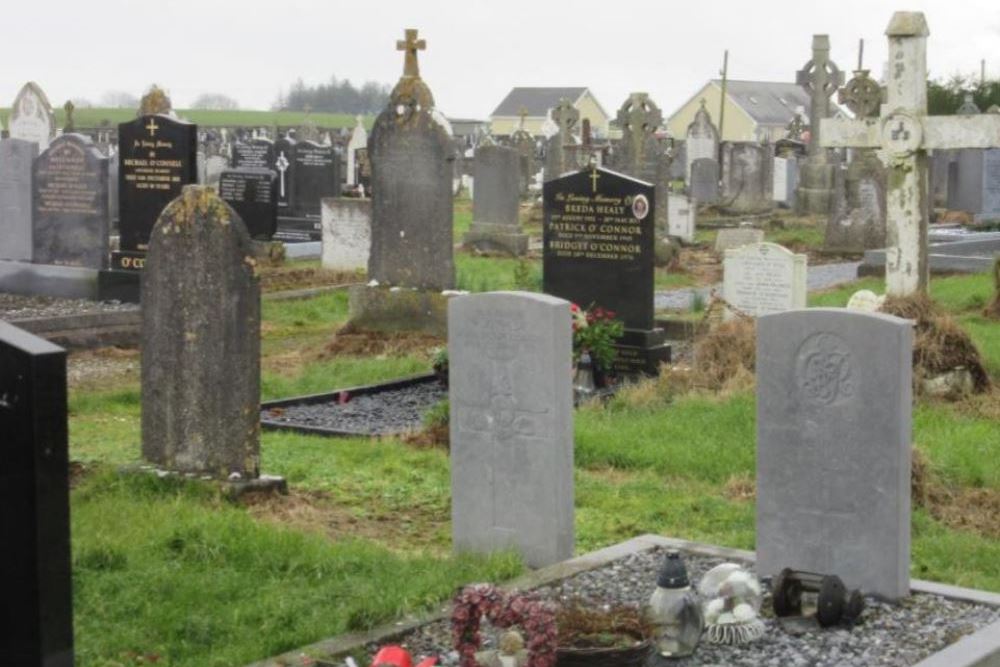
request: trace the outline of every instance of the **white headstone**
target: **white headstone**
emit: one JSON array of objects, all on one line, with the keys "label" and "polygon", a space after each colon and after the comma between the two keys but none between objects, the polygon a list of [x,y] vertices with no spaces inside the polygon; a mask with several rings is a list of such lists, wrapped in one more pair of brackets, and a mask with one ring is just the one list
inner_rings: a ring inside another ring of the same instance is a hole
[{"label": "white headstone", "polygon": [[359,149],[363,149],[367,147],[368,136],[364,126],[362,116],[358,115],[356,118],[356,125],[353,131],[347,147],[347,185],[356,185],[359,181],[356,166],[356,154]]},{"label": "white headstone", "polygon": [[669,194],[667,198],[668,204],[668,235],[679,238],[689,244],[694,241],[696,212],[696,207],[686,196],[677,194]]},{"label": "white headstone", "polygon": [[729,228],[719,230],[716,237],[714,247],[715,252],[722,253],[730,249],[738,248],[748,244],[764,242],[764,231],[753,227],[740,227],[738,228]]},{"label": "white headstone", "polygon": [[726,251],[724,262],[723,297],[728,306],[726,312],[728,318],[738,313],[755,317],[794,309],[805,308],[807,287],[807,257],[803,254],[796,254],[777,244],[761,242]]},{"label": "white headstone", "polygon": [[322,237],[322,248],[321,263],[323,268],[343,271],[366,270],[371,246],[371,200],[358,198],[323,198],[321,211]]},{"label": "white headstone", "polygon": [[9,122],[9,132],[11,138],[34,142],[38,145],[39,152],[44,151],[55,136],[56,128],[55,118],[48,100],[41,88],[35,82],[28,82],[21,89],[14,101]]}]

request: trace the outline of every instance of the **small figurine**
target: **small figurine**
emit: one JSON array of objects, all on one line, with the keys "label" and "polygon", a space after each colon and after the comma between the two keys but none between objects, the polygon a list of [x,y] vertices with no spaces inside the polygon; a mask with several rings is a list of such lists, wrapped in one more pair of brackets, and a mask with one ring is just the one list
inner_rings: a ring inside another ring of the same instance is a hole
[{"label": "small figurine", "polygon": [[487,651],[476,654],[476,661],[482,667],[525,667],[528,663],[529,654],[525,648],[525,642],[521,635],[516,631],[511,630],[504,633],[500,636],[498,650]]},{"label": "small figurine", "polygon": [[[371,667],[413,667],[412,659],[409,652],[401,647],[397,646],[389,646],[381,648],[374,658]],[[423,660],[415,667],[432,667],[437,664],[437,658],[431,657]]]},{"label": "small figurine", "polygon": [[667,554],[657,581],[657,586],[650,599],[646,615],[655,628],[655,642],[657,650],[662,657],[676,658],[688,656],[693,653],[699,642],[704,623],[700,609],[695,596],[691,589],[685,565],[680,556],[675,550]]},{"label": "small figurine", "polygon": [[706,627],[706,638],[710,643],[736,645],[749,643],[763,636],[766,627],[758,616],[762,598],[761,585],[754,575],[734,563],[723,563],[706,573],[698,587],[699,593],[706,602],[703,610]]}]

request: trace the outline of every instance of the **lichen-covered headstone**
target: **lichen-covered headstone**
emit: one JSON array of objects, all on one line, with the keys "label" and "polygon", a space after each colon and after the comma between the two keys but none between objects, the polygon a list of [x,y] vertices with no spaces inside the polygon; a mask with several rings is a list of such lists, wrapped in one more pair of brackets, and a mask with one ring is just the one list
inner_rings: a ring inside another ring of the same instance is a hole
[{"label": "lichen-covered headstone", "polygon": [[145,460],[168,470],[206,474],[223,479],[237,473],[244,479],[259,476],[260,319],[260,287],[250,238],[239,216],[208,187],[186,185],[181,195],[165,208],[153,230],[142,282],[142,449]]}]

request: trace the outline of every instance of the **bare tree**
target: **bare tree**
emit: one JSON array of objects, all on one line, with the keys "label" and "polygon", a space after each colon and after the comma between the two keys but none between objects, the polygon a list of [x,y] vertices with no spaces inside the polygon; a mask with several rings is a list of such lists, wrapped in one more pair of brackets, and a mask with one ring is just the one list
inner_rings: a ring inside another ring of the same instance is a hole
[{"label": "bare tree", "polygon": [[137,108],[139,105],[139,98],[127,92],[121,91],[106,91],[101,98],[101,106],[112,108]]}]

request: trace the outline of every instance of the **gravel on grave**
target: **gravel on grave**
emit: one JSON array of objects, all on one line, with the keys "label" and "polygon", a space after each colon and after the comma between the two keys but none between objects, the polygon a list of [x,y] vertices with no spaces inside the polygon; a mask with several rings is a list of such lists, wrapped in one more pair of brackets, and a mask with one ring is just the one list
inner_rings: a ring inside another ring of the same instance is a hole
[{"label": "gravel on grave", "polygon": [[56,317],[105,312],[120,312],[138,310],[138,304],[113,301],[101,302],[82,299],[69,299],[41,296],[28,296],[0,293],[0,320],[11,321],[15,320]]},{"label": "gravel on grave", "polygon": [[[787,634],[772,616],[770,595],[766,593],[761,607],[767,629],[764,637],[748,645],[733,647],[701,643],[693,656],[678,660],[652,660],[657,666],[690,667],[873,667],[912,665],[941,650],[964,636],[1000,619],[1000,609],[923,594],[915,594],[898,605],[890,605],[868,597],[860,624],[852,628],[831,628],[797,636]],[[640,605],[645,603],[652,592],[665,550],[656,549],[617,560],[605,566],[535,590],[542,597],[556,601],[580,598],[596,604],[621,603]],[[452,650],[450,623],[446,620],[425,625],[393,642],[401,644],[417,657],[439,655],[444,666],[458,665],[458,654]],[[708,569],[724,561],[718,558],[685,555],[684,559],[694,585]],[[482,633],[484,649],[495,646],[494,631],[484,621]],[[372,657],[379,647],[373,643],[365,648]]]},{"label": "gravel on grave", "polygon": [[292,426],[307,426],[370,435],[382,435],[395,434],[419,428],[428,409],[448,397],[448,389],[437,382],[433,381],[402,388],[382,391],[372,394],[353,396],[347,403],[338,403],[336,396],[329,402],[309,404],[302,404],[261,410],[261,418],[271,421]]}]

